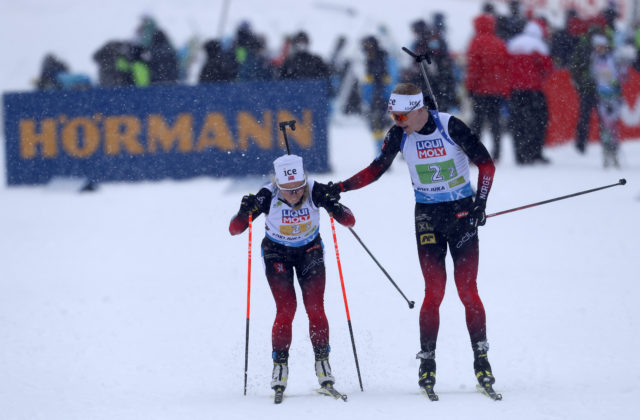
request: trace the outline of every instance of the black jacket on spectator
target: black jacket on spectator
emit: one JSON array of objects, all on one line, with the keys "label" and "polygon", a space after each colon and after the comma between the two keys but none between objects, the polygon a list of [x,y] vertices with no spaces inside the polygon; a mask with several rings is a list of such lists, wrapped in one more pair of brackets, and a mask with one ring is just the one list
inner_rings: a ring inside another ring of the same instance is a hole
[{"label": "black jacket on spectator", "polygon": [[327,78],[329,75],[329,68],[320,57],[312,54],[307,51],[300,51],[295,53],[285,60],[281,68],[280,75],[281,79],[310,79]]},{"label": "black jacket on spectator", "polygon": [[204,44],[203,48],[205,49],[207,56],[206,62],[202,68],[199,78],[200,83],[231,81],[236,78],[238,70],[237,62],[233,53],[223,49],[220,42],[216,40],[210,40]]},{"label": "black jacket on spectator", "polygon": [[109,41],[94,53],[93,59],[98,65],[98,76],[100,87],[130,86],[135,85],[130,71],[119,69],[117,66],[118,59],[124,59],[128,62],[130,59],[131,46],[128,42],[113,41]]},{"label": "black jacket on spectator", "polygon": [[176,52],[163,31],[157,30],[153,35],[152,41],[148,51],[150,54],[149,61],[149,65],[151,84],[158,83],[177,82],[178,78],[178,61]]},{"label": "black jacket on spectator", "polygon": [[49,54],[45,56],[42,64],[40,76],[38,80],[37,87],[40,90],[57,89],[61,89],[62,85],[57,78],[58,74],[68,72],[68,68],[66,64],[53,55]]}]

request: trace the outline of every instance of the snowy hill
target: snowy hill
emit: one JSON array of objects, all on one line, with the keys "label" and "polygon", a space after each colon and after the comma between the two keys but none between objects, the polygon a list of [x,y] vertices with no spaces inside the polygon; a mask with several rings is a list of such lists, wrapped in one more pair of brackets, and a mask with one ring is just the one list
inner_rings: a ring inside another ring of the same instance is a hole
[{"label": "snowy hill", "polygon": [[[413,196],[404,162],[398,158],[391,170],[372,186],[343,195],[343,201],[355,212],[357,233],[410,299],[418,304],[411,310],[346,228],[336,228],[364,391],[359,390],[328,218],[323,214],[321,234],[324,240],[327,271],[326,309],[331,328],[332,364],[339,389],[350,395],[347,404],[317,395],[305,310],[300,305],[296,316],[286,401],[280,406],[272,405],[270,385],[270,338],[275,306],[262,271],[258,245],[264,234],[262,217],[254,225],[248,395],[243,396],[247,269],[247,234],[231,237],[226,230],[243,194],[257,191],[263,179],[209,179],[102,185],[96,193],[80,194],[64,185],[9,188],[4,183],[4,146],[0,154],[0,359],[0,411],[7,420],[132,419],[279,419],[304,416],[309,419],[425,419],[630,419],[637,415],[640,373],[636,352],[640,345],[640,262],[636,238],[640,236],[640,141],[622,144],[622,170],[602,170],[600,145],[592,143],[583,157],[570,144],[545,151],[552,165],[517,168],[507,136],[487,209],[490,213],[627,179],[627,185],[493,218],[480,230],[481,258],[478,282],[487,313],[491,360],[503,401],[495,403],[475,392],[471,353],[462,307],[450,279],[442,308],[437,357],[439,403],[430,403],[417,388],[418,313],[424,292],[413,236]],[[209,2],[185,1],[179,10],[167,1],[122,3],[96,17],[95,3],[66,0],[53,5],[34,1],[2,7],[2,45],[16,57],[0,70],[2,90],[20,90],[49,42],[80,69],[92,67],[79,59],[116,31],[126,37],[142,9],[156,13],[165,25],[186,26],[187,18],[204,19],[193,10]],[[341,118],[330,126],[331,174],[314,176],[321,182],[344,179],[370,163],[375,150],[364,121]],[[260,24],[269,27],[269,18],[294,2],[252,3],[256,13],[265,12]],[[372,2],[371,13],[389,14],[392,21],[405,15],[387,3]],[[6,33],[28,20],[43,30],[22,32],[15,44]],[[65,39],[46,30],[65,21]],[[459,9],[474,2],[451,1],[450,20]],[[69,29],[90,21],[95,31]]]}]

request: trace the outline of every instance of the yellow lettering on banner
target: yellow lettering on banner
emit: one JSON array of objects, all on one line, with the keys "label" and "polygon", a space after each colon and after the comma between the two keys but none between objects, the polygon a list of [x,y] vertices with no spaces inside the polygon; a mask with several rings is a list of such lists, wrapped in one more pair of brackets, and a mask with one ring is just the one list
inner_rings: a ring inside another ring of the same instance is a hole
[{"label": "yellow lettering on banner", "polygon": [[[65,152],[72,157],[83,158],[90,156],[97,150],[100,144],[100,132],[98,128],[91,119],[81,117],[72,119],[62,130],[62,146]],[[78,133],[82,130],[82,134]]]},{"label": "yellow lettering on banner", "polygon": [[117,117],[110,117],[106,118],[104,123],[105,137],[105,153],[108,155],[117,155],[121,153],[121,146],[124,146],[125,152],[134,155],[144,154],[144,149],[138,140],[141,129],[141,123],[136,117],[128,116],[119,116]]},{"label": "yellow lettering on banner", "polygon": [[272,119],[272,115],[271,111],[264,111],[263,116],[264,125],[261,125],[250,113],[244,112],[239,112],[237,116],[238,138],[239,148],[242,150],[247,150],[249,146],[249,138],[253,138],[255,143],[262,149],[272,149],[272,143],[273,130]]},{"label": "yellow lettering on banner", "polygon": [[19,126],[20,134],[20,157],[26,159],[32,159],[37,156],[39,145],[43,157],[48,158],[53,158],[57,156],[58,152],[56,134],[57,127],[55,119],[44,119],[41,124],[41,128],[40,133],[36,132],[36,120],[20,120]]},{"label": "yellow lettering on banner", "polygon": [[168,127],[163,117],[157,114],[153,114],[148,117],[147,124],[147,137],[148,151],[151,153],[156,153],[159,145],[164,152],[170,152],[177,139],[177,151],[185,153],[190,152],[193,148],[193,116],[190,114],[179,114],[172,127]]},{"label": "yellow lettering on banner", "polygon": [[[285,121],[296,120],[296,130],[287,130],[287,137],[289,141],[295,140],[297,144],[304,148],[308,149],[312,148],[313,140],[313,130],[312,126],[313,122],[311,110],[305,109],[302,114],[303,118],[302,123],[297,117],[285,110],[279,110],[277,116],[277,121]],[[283,136],[278,136],[279,146],[285,148]]]},{"label": "yellow lettering on banner", "polygon": [[202,128],[198,138],[196,147],[197,151],[202,151],[209,148],[217,148],[226,151],[234,150],[234,144],[231,133],[222,113],[209,113],[206,117]]}]

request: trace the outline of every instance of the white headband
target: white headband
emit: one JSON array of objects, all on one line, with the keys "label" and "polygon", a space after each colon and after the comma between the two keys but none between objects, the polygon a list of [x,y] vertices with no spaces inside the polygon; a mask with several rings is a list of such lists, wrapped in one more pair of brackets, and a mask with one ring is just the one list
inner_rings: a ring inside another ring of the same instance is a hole
[{"label": "white headband", "polygon": [[393,93],[390,97],[388,104],[389,111],[396,112],[406,113],[424,106],[422,93],[411,95],[404,95]]}]

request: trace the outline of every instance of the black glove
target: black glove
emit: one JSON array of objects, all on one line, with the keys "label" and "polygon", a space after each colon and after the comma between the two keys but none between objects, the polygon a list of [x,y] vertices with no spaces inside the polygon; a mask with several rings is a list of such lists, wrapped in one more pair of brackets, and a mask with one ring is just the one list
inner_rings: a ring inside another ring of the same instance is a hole
[{"label": "black glove", "polygon": [[254,213],[258,212],[259,208],[257,199],[254,194],[244,195],[241,201],[240,212],[245,214]]},{"label": "black glove", "polygon": [[342,183],[338,182],[340,183],[334,184],[333,182],[329,182],[327,185],[328,193],[332,196],[336,196],[338,201],[340,197],[340,193],[342,192]]},{"label": "black glove", "polygon": [[318,207],[324,207],[328,212],[333,214],[338,215],[342,214],[342,207],[339,202],[340,196],[340,187],[337,185],[330,182],[325,190],[323,195],[319,197],[318,202]]},{"label": "black glove", "polygon": [[339,205],[339,201],[340,197],[339,195],[334,195],[330,194],[328,191],[318,199],[318,206],[326,208],[329,211],[336,206]]},{"label": "black glove", "polygon": [[473,209],[469,211],[467,218],[469,223],[472,227],[484,226],[486,222],[485,205],[475,204]]}]

